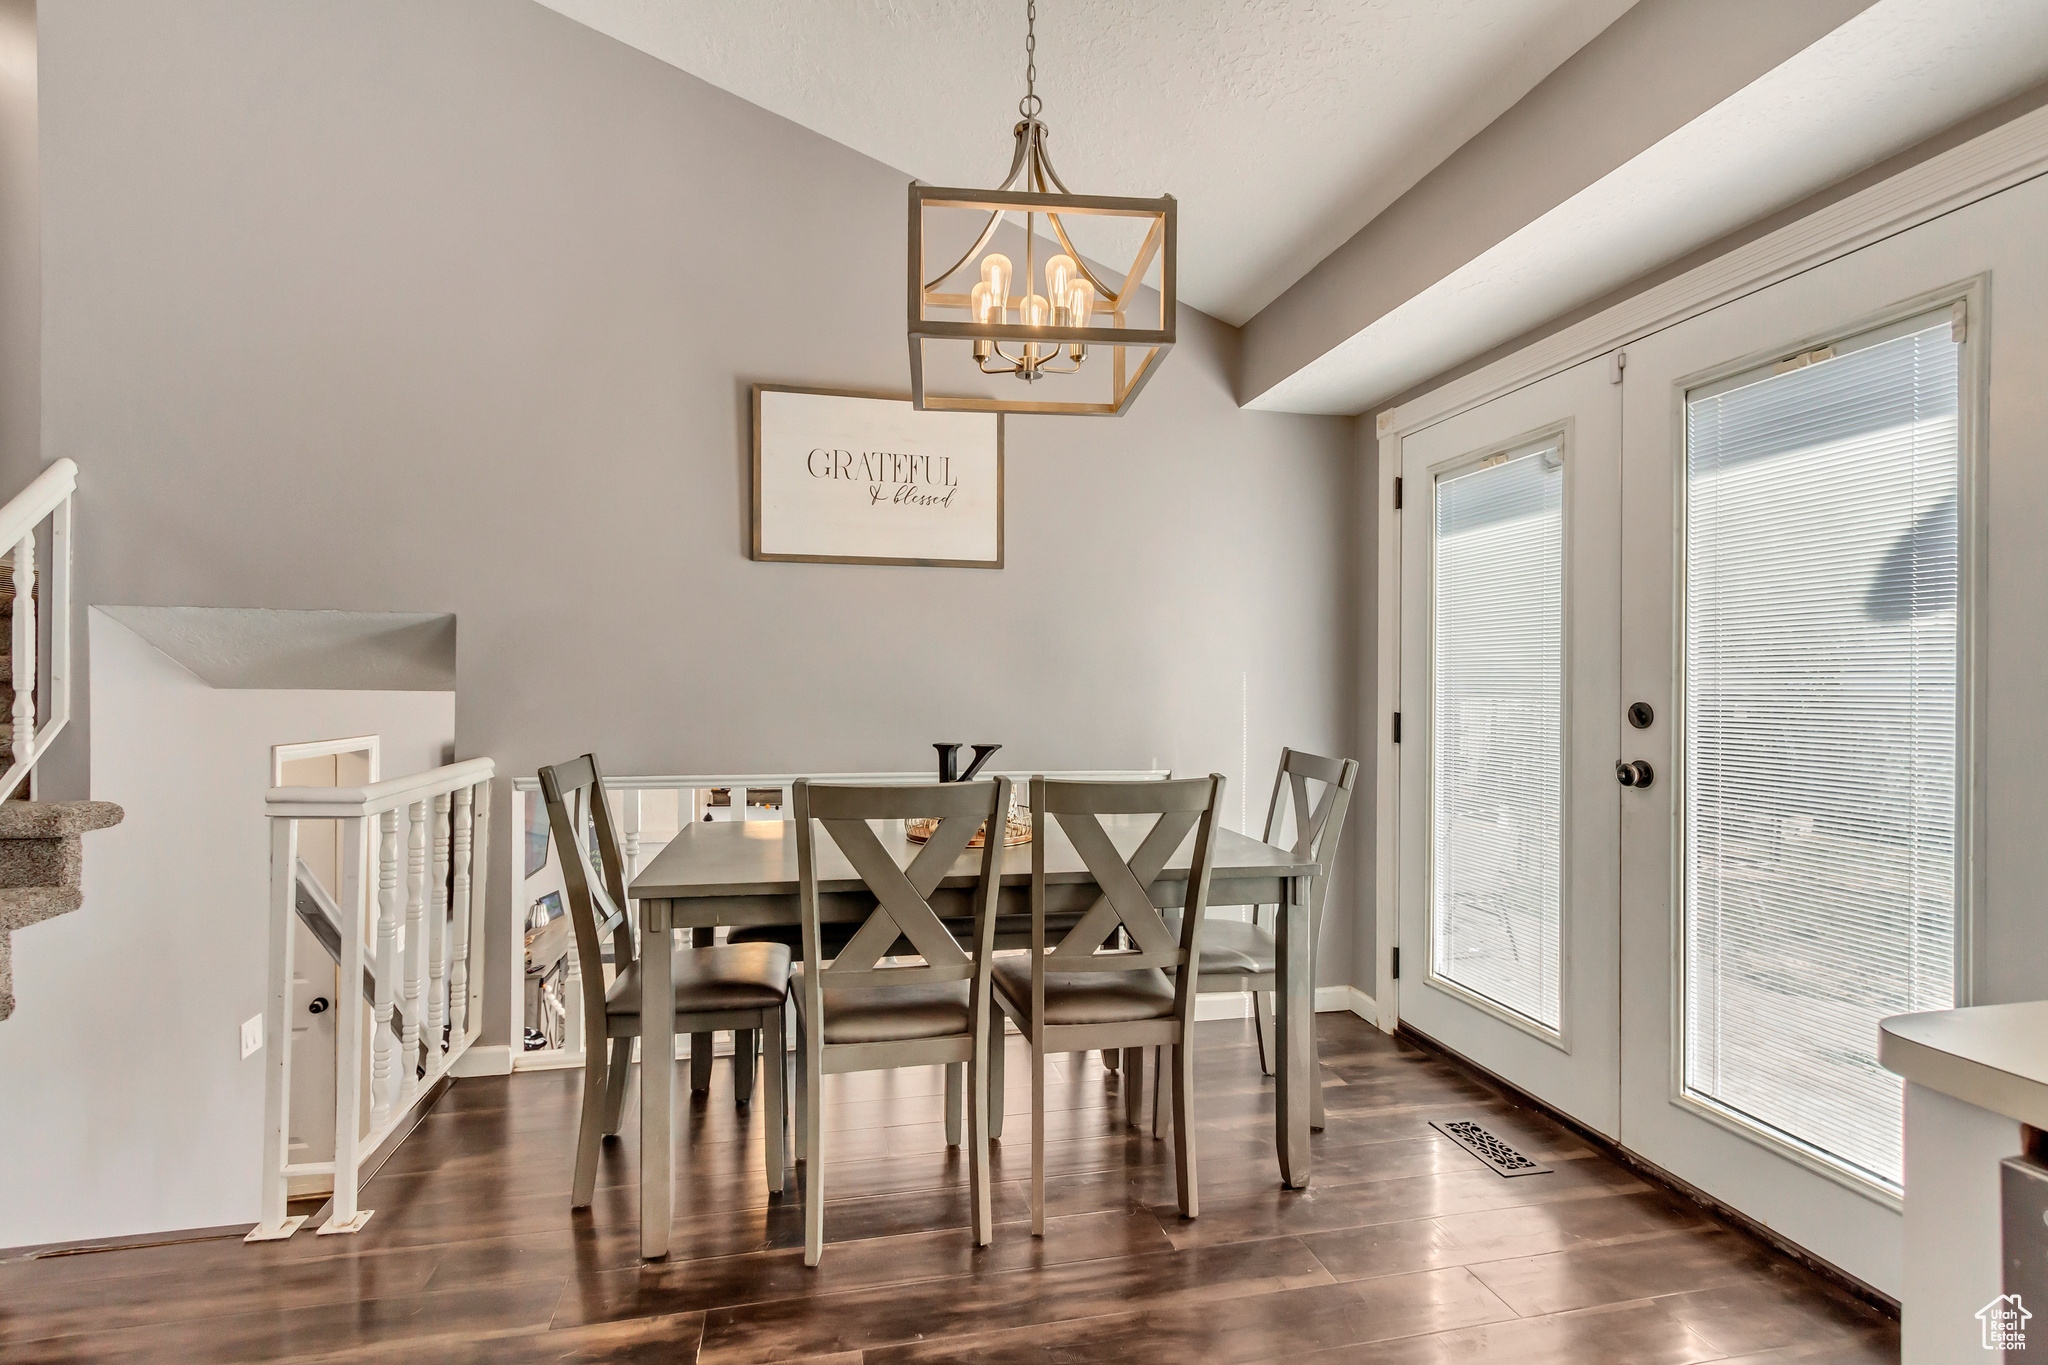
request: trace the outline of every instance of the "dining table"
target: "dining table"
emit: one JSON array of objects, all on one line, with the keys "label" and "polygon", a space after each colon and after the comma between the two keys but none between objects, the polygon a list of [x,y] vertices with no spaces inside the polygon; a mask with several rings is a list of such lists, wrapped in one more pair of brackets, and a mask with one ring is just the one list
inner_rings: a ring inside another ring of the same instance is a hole
[{"label": "dining table", "polygon": [[[644,999],[665,999],[673,991],[671,953],[645,947],[678,930],[694,930],[701,945],[715,927],[800,924],[796,823],[772,818],[688,823],[632,880],[627,896],[638,903]],[[1312,1121],[1314,969],[1310,927],[1310,883],[1323,869],[1305,856],[1229,829],[1218,829],[1212,850],[1209,907],[1277,906],[1276,1135],[1280,1180],[1287,1189],[1304,1188],[1310,1180],[1309,1134]],[[672,1207],[675,1068],[642,1063],[639,1089],[641,1254],[647,1260],[668,1255]],[[1055,821],[1044,828],[1047,917],[1084,913],[1100,894],[1092,874]],[[874,910],[876,900],[832,839],[815,843],[821,921],[860,923]],[[999,935],[1029,931],[1033,849],[1023,842],[1003,849],[997,907]],[[940,917],[969,919],[981,872],[981,850],[963,852],[929,899]],[[1153,884],[1153,901],[1164,910],[1183,905],[1194,839],[1192,830]],[[674,1058],[674,1021],[670,1011],[650,1010],[642,1019],[641,1058]],[[1151,816],[1106,816],[1101,824],[1123,857],[1130,858],[1153,823]],[[901,866],[914,852],[902,821],[874,822],[879,839]]]}]

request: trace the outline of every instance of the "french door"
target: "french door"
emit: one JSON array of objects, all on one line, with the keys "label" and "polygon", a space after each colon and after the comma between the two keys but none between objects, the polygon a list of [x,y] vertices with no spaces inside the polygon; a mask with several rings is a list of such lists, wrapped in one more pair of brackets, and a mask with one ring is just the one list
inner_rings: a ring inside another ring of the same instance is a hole
[{"label": "french door", "polygon": [[1616,742],[1621,396],[1605,359],[1584,364],[1406,438],[1403,447],[1402,624],[1401,1017],[1416,1028],[1607,1134],[1618,1133],[1618,791],[1612,769]]},{"label": "french door", "polygon": [[[1986,622],[2011,617],[2009,640],[2040,637],[2041,594],[2018,578],[1991,590],[1985,528],[2034,517],[2032,459],[2006,484],[2011,510],[1987,497],[1983,414],[1996,411],[1988,345],[1992,280],[2001,280],[2009,411],[2023,419],[2037,399],[2024,359],[2048,354],[2034,321],[2048,303],[2036,236],[2048,207],[2048,180],[2020,186],[1726,304],[1595,360],[1405,436],[1402,448],[1398,918],[1400,1019],[1873,1286],[1896,1294],[1900,1281],[1901,1083],[1876,1063],[1877,1021],[1888,1015],[1970,1002],[1973,983],[2025,975],[1972,937],[1988,898],[1987,830],[2006,804],[2033,802],[2037,783],[1983,740],[1994,703],[2011,697],[2005,745],[2031,744],[2019,687],[1990,691]],[[2039,530],[2004,541],[2007,556],[2032,556]],[[2037,828],[2012,845],[2023,864],[2041,844]]]},{"label": "french door", "polygon": [[1986,219],[2004,208],[1992,200],[1751,295],[1628,347],[1624,390],[1622,694],[1655,709],[1654,725],[1625,735],[1622,758],[1643,757],[1671,779],[1622,794],[1622,1140],[1632,1150],[1876,1287],[1897,1294],[1901,1276],[1902,1082],[1877,1064],[1877,1022],[1888,1015],[1965,1004],[1972,803],[1972,625],[1982,544],[1975,459],[1979,356],[1986,331]]}]

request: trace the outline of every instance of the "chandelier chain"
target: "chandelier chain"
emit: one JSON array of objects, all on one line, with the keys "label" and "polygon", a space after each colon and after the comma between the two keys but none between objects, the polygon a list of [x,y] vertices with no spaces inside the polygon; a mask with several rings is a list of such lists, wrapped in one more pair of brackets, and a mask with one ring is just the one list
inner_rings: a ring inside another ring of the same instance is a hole
[{"label": "chandelier chain", "polygon": [[1044,104],[1035,94],[1036,67],[1035,62],[1035,29],[1036,7],[1035,0],[1027,0],[1027,35],[1025,47],[1027,62],[1026,69],[1027,95],[1019,102],[1019,112],[1026,120],[1034,120]]}]

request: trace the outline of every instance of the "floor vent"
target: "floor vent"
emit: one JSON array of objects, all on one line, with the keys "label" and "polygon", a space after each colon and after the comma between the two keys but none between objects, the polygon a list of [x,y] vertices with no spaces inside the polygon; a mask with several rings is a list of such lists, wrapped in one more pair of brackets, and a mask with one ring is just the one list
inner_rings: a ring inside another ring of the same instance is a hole
[{"label": "floor vent", "polygon": [[1550,1173],[1552,1168],[1532,1160],[1476,1122],[1468,1121],[1432,1122],[1431,1126],[1474,1155],[1503,1177]]}]

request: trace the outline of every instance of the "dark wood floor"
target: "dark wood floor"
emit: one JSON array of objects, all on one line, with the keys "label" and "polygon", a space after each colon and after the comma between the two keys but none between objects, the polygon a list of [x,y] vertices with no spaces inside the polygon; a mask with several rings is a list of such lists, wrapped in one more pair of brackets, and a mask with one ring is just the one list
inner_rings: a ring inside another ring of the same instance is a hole
[{"label": "dark wood floor", "polygon": [[[1329,1119],[1308,1191],[1280,1190],[1272,1143],[1273,1090],[1240,1023],[1201,1025],[1201,1218],[1179,1219],[1167,1146],[1123,1128],[1117,1076],[1062,1057],[1048,1088],[1049,1229],[1041,1242],[1027,1232],[1028,1076],[1020,1043],[1010,1053],[1011,1138],[996,1159],[997,1242],[977,1251],[968,1238],[964,1164],[944,1147],[942,1077],[936,1070],[835,1078],[828,1099],[826,1257],[814,1271],[802,1265],[800,1203],[770,1203],[762,1188],[757,1115],[736,1111],[723,1060],[712,1097],[691,1099],[682,1132],[672,1262],[638,1263],[633,1138],[607,1150],[595,1208],[572,1217],[567,1207],[577,1072],[458,1082],[365,1192],[375,1216],[361,1235],[249,1246],[230,1240],[0,1264],[0,1359],[10,1362],[192,1361],[587,1362],[1246,1362],[1663,1365],[1713,1361],[1857,1365],[1898,1360],[1896,1323],[1636,1177],[1442,1060],[1388,1038],[1348,1015],[1321,1015]],[[1427,1128],[1428,1119],[1476,1115],[1556,1172],[1505,1180]]]}]

